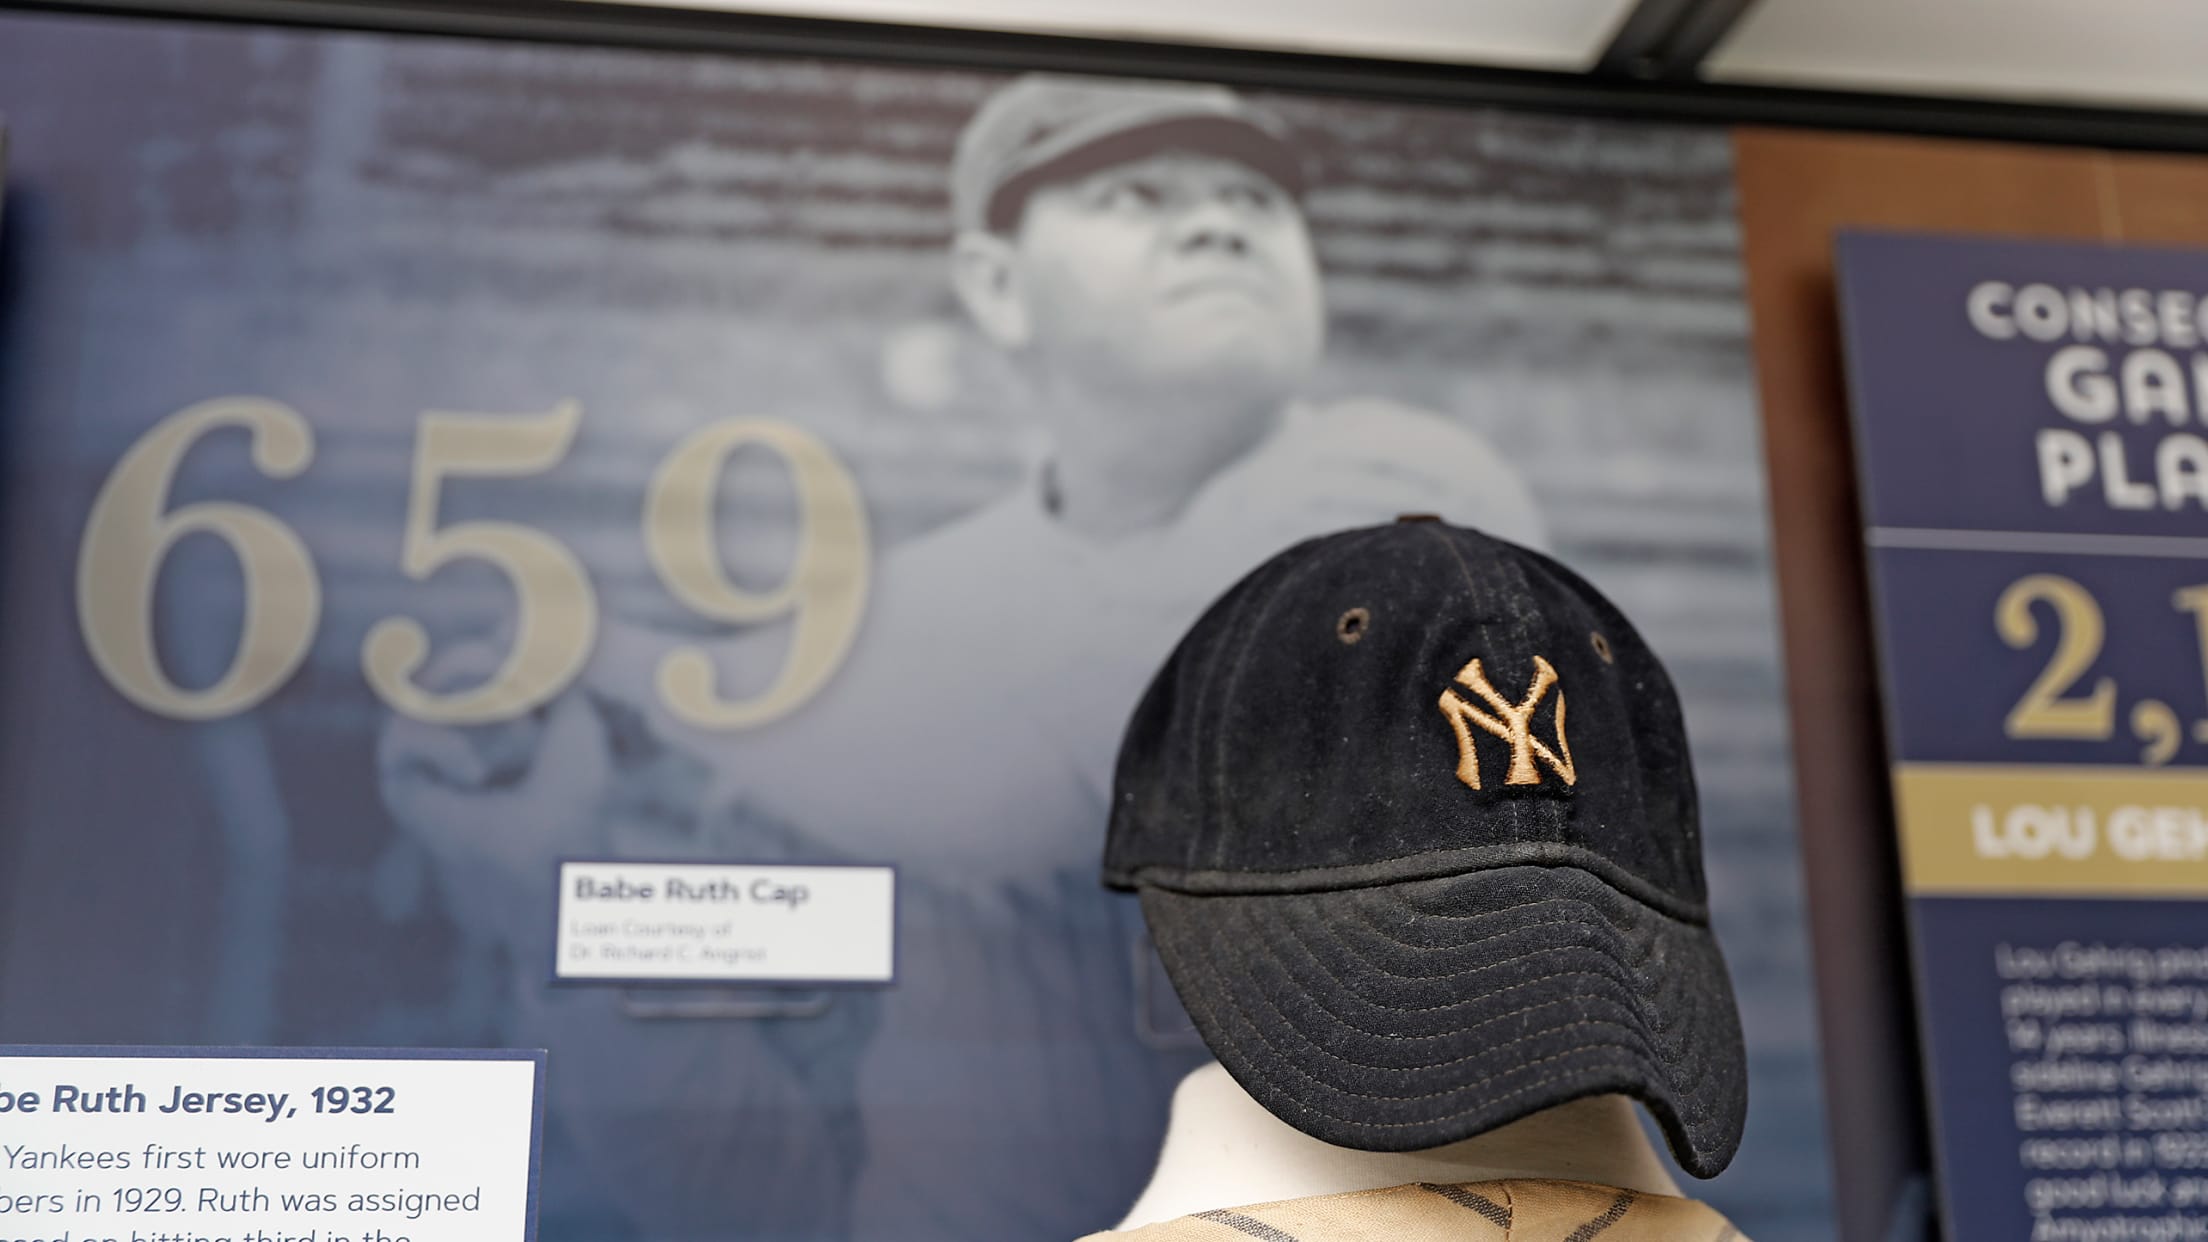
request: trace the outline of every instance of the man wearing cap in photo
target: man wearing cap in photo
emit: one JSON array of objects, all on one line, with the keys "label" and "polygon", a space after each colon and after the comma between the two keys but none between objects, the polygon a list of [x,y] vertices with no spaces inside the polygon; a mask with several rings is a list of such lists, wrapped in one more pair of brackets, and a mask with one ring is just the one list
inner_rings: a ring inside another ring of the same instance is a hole
[{"label": "man wearing cap in photo", "polygon": [[1737,1151],[1746,1112],[1745,1051],[1727,969],[1710,927],[1695,792],[1681,710],[1666,671],[1623,615],[1582,579],[1538,552],[1430,519],[1409,519],[1304,542],[1258,567],[1207,610],[1158,673],[1129,724],[1121,753],[1103,875],[1108,886],[1137,893],[1169,975],[1218,1064],[1183,1085],[1158,1173],[1119,1235],[1148,1242],[1542,1240],[1729,1242],[1739,1234],[1715,1211],[1679,1196],[1624,1101],[1645,1103],[1686,1172],[1715,1177]]},{"label": "man wearing cap in photo", "polygon": [[[886,992],[838,994],[826,1020],[638,1025],[601,990],[548,992],[534,976],[518,980],[511,1038],[546,1044],[571,1071],[554,1079],[556,1107],[604,1115],[634,1100],[638,1126],[576,1140],[652,1237],[699,1227],[687,1205],[739,1199],[785,1232],[837,1236],[844,1204],[823,1204],[822,1170],[850,1169],[851,1237],[900,1241],[1063,1238],[1115,1220],[1148,1168],[1171,1089],[1196,1054],[1161,1037],[1142,1000],[1139,921],[1086,878],[1104,825],[1117,735],[1150,671],[1219,585],[1293,540],[1416,508],[1539,540],[1539,522],[1523,485],[1481,439],[1440,417],[1373,399],[1310,408],[1298,398],[1321,357],[1325,318],[1297,156],[1279,121],[1219,88],[1034,76],[1015,80],[984,104],[961,138],[952,169],[952,282],[979,333],[1015,363],[1049,449],[1028,483],[1002,500],[886,553],[852,654],[818,698],[760,730],[706,734],[666,717],[652,685],[661,654],[679,639],[609,623],[582,685],[551,707],[519,770],[493,772],[447,731],[395,717],[381,753],[386,801],[443,865],[470,875],[468,916],[536,965],[549,861],[564,854],[899,864],[899,982]],[[687,1154],[671,1160],[642,1122],[671,1096],[788,1120],[781,1147],[738,1147],[744,1115],[678,1138]],[[682,756],[710,774],[709,810],[689,823],[619,821],[606,807],[651,804],[664,764],[636,776],[638,754]],[[778,631],[718,650],[725,685],[759,685],[782,658]],[[445,675],[469,676],[456,650]]]}]

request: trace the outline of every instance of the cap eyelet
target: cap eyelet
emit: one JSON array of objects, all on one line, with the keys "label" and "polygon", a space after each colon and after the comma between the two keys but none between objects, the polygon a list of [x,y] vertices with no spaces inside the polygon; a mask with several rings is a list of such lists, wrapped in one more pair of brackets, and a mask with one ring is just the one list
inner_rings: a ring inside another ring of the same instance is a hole
[{"label": "cap eyelet", "polygon": [[1599,632],[1590,632],[1590,640],[1592,648],[1599,658],[1606,664],[1615,664],[1614,653],[1607,639]]},{"label": "cap eyelet", "polygon": [[1369,610],[1363,607],[1353,607],[1342,614],[1337,623],[1336,630],[1337,636],[1344,645],[1354,645],[1362,639],[1370,625],[1371,617]]}]

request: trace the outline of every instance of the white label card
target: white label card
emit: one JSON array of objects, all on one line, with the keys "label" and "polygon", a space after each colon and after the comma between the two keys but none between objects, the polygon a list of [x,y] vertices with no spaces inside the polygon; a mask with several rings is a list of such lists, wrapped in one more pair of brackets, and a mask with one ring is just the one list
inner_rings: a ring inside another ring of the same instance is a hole
[{"label": "white label card", "polygon": [[572,982],[636,982],[888,984],[895,976],[895,870],[887,866],[759,865],[566,861],[560,867],[554,978]]},{"label": "white label card", "polygon": [[530,1052],[376,1052],[270,1049],[0,1048],[0,1240],[31,1242],[532,1242],[544,1055]]}]

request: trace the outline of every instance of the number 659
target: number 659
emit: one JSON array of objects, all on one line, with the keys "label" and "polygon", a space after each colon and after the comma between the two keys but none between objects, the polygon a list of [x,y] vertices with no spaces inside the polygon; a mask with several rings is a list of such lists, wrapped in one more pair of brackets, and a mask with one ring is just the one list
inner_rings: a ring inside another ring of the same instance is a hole
[{"label": "number 659", "polygon": [[[98,491],[80,545],[76,589],[81,628],[94,663],[119,693],[149,711],[178,719],[211,720],[251,709],[284,684],[304,660],[321,615],[321,584],[313,559],[296,533],[265,511],[223,500],[168,508],[168,496],[184,453],[211,430],[235,427],[247,431],[255,467],[270,478],[292,478],[310,466],[314,433],[299,412],[273,400],[232,396],[192,405],[162,421],[131,446]],[[822,442],[788,423],[732,418],[703,428],[677,447],[652,478],[642,516],[647,553],[662,582],[683,604],[712,619],[739,624],[790,618],[795,628],[783,666],[772,684],[750,700],[722,700],[705,651],[678,647],[659,666],[659,688],[673,714],[703,728],[744,728],[783,716],[819,691],[847,653],[863,611],[871,553],[863,505],[850,475]],[[572,551],[542,531],[504,521],[438,522],[440,490],[448,477],[523,477],[550,470],[566,456],[580,423],[580,407],[566,402],[548,413],[520,417],[431,411],[420,416],[400,568],[415,581],[466,557],[488,562],[510,579],[518,604],[511,649],[487,683],[446,694],[426,690],[415,679],[429,655],[429,636],[411,617],[386,617],[371,628],[362,649],[363,676],[394,710],[430,722],[466,725],[513,717],[553,699],[580,674],[597,635],[598,606],[588,575]],[[227,541],[242,568],[246,605],[236,652],[223,675],[199,690],[180,687],[162,668],[155,650],[152,609],[157,571],[170,548],[193,532],[213,534]],[[723,467],[734,452],[754,444],[779,454],[792,476],[800,512],[799,548],[782,583],[771,591],[749,591],[728,580],[712,531],[715,493]]]}]

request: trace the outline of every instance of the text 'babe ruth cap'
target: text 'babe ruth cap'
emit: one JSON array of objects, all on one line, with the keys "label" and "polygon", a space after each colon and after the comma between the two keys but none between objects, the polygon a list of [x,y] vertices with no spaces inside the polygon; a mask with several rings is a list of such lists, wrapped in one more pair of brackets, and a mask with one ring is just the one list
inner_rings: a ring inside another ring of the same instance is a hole
[{"label": "text 'babe ruth cap'", "polygon": [[959,139],[952,167],[952,215],[956,229],[1007,232],[1015,225],[1028,195],[1040,186],[1167,149],[1185,149],[1221,155],[1257,168],[1294,195],[1305,186],[1300,161],[1281,122],[1223,87],[1031,73],[1015,80],[984,102]]},{"label": "text 'babe ruth cap'", "polygon": [[1302,542],[1253,571],[1207,611],[1162,667],[1131,720],[1120,754],[1105,863],[1106,884],[1135,890],[1170,977],[1211,1051],[1260,1104],[1298,1129],[1332,1144],[1380,1152],[1438,1147],[1578,1097],[1621,1092],[1647,1103],[1684,1169],[1706,1178],[1724,1169],[1739,1144],[1746,1106],[1744,1047],[1728,974],[1708,922],[1696,799],[1679,704],[1667,674],[1622,614],[1579,577],[1539,553],[1427,518]]}]

